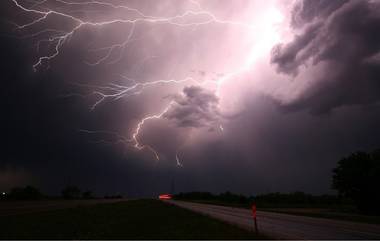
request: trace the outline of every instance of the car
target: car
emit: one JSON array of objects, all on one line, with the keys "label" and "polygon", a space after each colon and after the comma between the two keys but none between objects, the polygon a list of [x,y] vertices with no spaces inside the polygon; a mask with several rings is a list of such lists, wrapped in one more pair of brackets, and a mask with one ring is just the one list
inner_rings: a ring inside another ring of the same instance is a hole
[{"label": "car", "polygon": [[168,200],[172,199],[172,195],[170,194],[160,194],[159,197],[160,200]]}]

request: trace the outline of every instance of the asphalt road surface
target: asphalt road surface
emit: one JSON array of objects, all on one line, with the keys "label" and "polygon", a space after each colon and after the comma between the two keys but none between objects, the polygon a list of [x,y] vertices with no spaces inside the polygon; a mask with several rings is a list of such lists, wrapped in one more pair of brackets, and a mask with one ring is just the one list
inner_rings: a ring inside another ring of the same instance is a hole
[{"label": "asphalt road surface", "polygon": [[[316,218],[269,212],[257,211],[257,220],[259,233],[278,239],[351,239],[380,239],[380,225],[359,223],[334,220],[322,218]],[[191,210],[241,227],[247,229],[253,230],[253,222],[251,210],[247,209],[204,204],[170,200],[166,201],[177,206]]]},{"label": "asphalt road surface", "polygon": [[53,210],[69,208],[72,208],[85,205],[91,205],[103,203],[110,203],[124,201],[127,199],[92,199],[90,200],[52,200],[30,201],[4,201],[0,202],[0,217],[23,214]]}]

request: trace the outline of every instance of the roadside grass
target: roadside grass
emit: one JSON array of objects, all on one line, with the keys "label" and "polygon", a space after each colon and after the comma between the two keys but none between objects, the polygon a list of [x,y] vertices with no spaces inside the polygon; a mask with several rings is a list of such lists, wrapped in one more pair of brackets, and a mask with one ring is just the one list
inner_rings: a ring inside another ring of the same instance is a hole
[{"label": "roadside grass", "polygon": [[380,216],[375,216],[363,215],[352,213],[341,212],[338,210],[322,208],[264,208],[258,210],[264,211],[280,213],[303,216],[332,219],[338,220],[355,222],[373,224],[380,224]]},{"label": "roadside grass", "polygon": [[176,199],[174,200],[183,201],[197,203],[207,204],[223,206],[239,208],[246,208],[246,209],[250,208],[250,205],[245,203],[233,203],[225,202],[217,200],[194,200],[180,199]]},{"label": "roadside grass", "polygon": [[[344,206],[320,207],[299,207],[301,208],[293,207],[289,208],[277,207],[280,205],[262,205],[265,207],[260,207],[260,205],[257,205],[257,211],[264,211],[280,213],[302,216],[305,216],[319,218],[325,218],[338,220],[355,222],[373,224],[380,224],[380,216],[376,216],[364,215],[356,213],[354,208],[350,206]],[[232,207],[249,209],[251,207],[246,204],[236,203],[232,203],[224,202],[216,200],[180,200],[183,201],[215,205]]]},{"label": "roadside grass", "polygon": [[208,217],[181,208],[156,200],[133,200],[129,201],[107,204],[102,204],[28,214],[9,216],[0,218],[0,239],[263,239],[263,236],[257,236],[253,233]]}]

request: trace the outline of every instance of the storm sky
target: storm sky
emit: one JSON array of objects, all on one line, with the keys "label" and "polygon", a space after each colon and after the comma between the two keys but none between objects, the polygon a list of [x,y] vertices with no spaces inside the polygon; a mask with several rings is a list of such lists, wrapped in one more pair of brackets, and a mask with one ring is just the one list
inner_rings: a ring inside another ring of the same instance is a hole
[{"label": "storm sky", "polygon": [[369,151],[380,147],[380,1],[333,0],[266,1],[252,0],[158,0],[133,1],[111,0],[5,0],[0,3],[1,98],[1,124],[0,189],[7,190],[15,186],[30,184],[40,187],[45,193],[58,194],[65,185],[75,185],[102,194],[120,193],[129,196],[150,196],[169,191],[173,179],[176,191],[229,191],[251,195],[259,193],[301,191],[318,194],[331,192],[331,172],[340,158],[359,150]]}]

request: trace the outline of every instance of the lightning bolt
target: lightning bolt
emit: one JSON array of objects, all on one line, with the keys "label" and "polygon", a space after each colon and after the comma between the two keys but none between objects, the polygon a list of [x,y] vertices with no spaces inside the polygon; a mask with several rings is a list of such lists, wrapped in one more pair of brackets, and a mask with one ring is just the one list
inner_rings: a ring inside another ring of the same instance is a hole
[{"label": "lightning bolt", "polygon": [[[72,83],[74,85],[81,87],[89,87],[97,89],[91,94],[99,96],[99,99],[92,105],[90,109],[93,110],[101,103],[108,99],[114,100],[118,100],[122,98],[140,94],[145,89],[149,87],[153,87],[158,85],[169,84],[180,84],[188,82],[193,82],[200,85],[204,84],[190,77],[187,77],[183,79],[177,80],[173,79],[163,80],[159,80],[147,82],[137,82],[136,80],[123,76],[125,78],[133,82],[134,84],[129,86],[119,85],[120,84],[111,83],[106,86],[90,85],[86,84]],[[103,92],[107,91],[111,93]]]},{"label": "lightning bolt", "polygon": [[[37,16],[30,21],[22,24],[14,23],[18,31],[22,32],[49,21],[49,17],[56,16],[69,20],[73,26],[68,30],[49,28],[23,35],[22,38],[37,38],[41,36],[48,35],[48,37],[39,39],[37,43],[37,51],[39,52],[41,44],[46,42],[52,46],[50,54],[39,56],[33,66],[35,71],[45,66],[49,67],[50,62],[55,58],[60,55],[63,46],[82,28],[86,26],[99,27],[117,24],[125,24],[129,26],[129,30],[125,38],[122,42],[113,44],[109,46],[92,49],[90,51],[103,53],[98,59],[85,63],[91,66],[97,66],[101,64],[114,64],[120,61],[129,44],[137,39],[134,39],[135,31],[139,23],[152,24],[165,24],[180,28],[195,28],[206,25],[218,24],[241,28],[251,31],[262,29],[247,23],[220,19],[210,11],[204,9],[198,1],[192,0],[188,2],[194,7],[180,14],[168,17],[155,16],[146,14],[138,9],[123,5],[118,5],[105,1],[95,0],[91,1],[75,2],[63,0],[54,0],[28,1],[30,4],[22,4],[20,0],[9,0],[20,10],[27,14]],[[79,86],[94,89],[91,94],[99,97],[89,109],[93,110],[106,100],[116,101],[123,98],[142,93],[145,89],[159,85],[167,85],[180,84],[191,82],[200,85],[210,82],[216,83],[216,95],[220,96],[220,89],[223,82],[245,71],[252,61],[252,57],[248,56],[243,65],[243,68],[227,74],[215,81],[209,79],[205,82],[201,82],[189,77],[180,80],[172,79],[143,82],[122,75],[121,77],[133,83],[129,85],[123,85],[112,83],[104,86],[73,83]],[[170,102],[161,112],[143,117],[137,124],[130,139],[113,132],[103,131],[80,130],[81,132],[89,134],[105,134],[114,136],[117,139],[116,144],[121,142],[130,144],[139,151],[145,149],[151,151],[157,160],[159,160],[159,153],[151,146],[140,142],[139,136],[143,127],[146,122],[161,119],[169,110],[174,102]],[[61,10],[64,8],[49,8],[44,5],[51,2],[65,6],[77,6],[84,7],[97,6],[108,9],[125,11],[129,17],[112,19],[105,21],[92,21],[77,17],[73,11]],[[178,166],[182,166],[177,150],[175,158]],[[76,95],[83,96],[78,94],[68,94],[67,97]],[[219,128],[222,132],[224,127],[220,124]],[[155,57],[150,55],[145,61]],[[117,58],[111,57],[117,53]],[[106,140],[100,140],[103,142],[109,142]]]},{"label": "lightning bolt", "polygon": [[[49,61],[56,57],[60,54],[60,49],[67,40],[77,31],[84,26],[102,26],[120,23],[131,24],[131,28],[127,38],[123,43],[113,45],[105,48],[97,49],[97,51],[102,50],[107,50],[107,53],[97,61],[93,63],[88,63],[91,65],[97,65],[103,62],[109,58],[112,52],[119,48],[122,53],[130,41],[133,35],[136,24],[142,22],[154,24],[160,23],[164,23],[179,27],[196,27],[213,23],[222,24],[235,25],[251,29],[255,28],[253,26],[240,22],[220,20],[213,14],[205,10],[195,11],[189,10],[182,14],[167,18],[157,17],[146,15],[136,9],[125,6],[98,1],[78,2],[69,2],[61,0],[54,0],[57,2],[68,5],[98,5],[110,7],[117,9],[123,9],[132,12],[137,13],[139,17],[132,19],[116,19],[108,21],[97,22],[85,21],[73,15],[59,11],[53,10],[37,10],[33,8],[47,2],[47,0],[35,3],[30,9],[20,4],[18,0],[11,0],[18,8],[26,12],[40,15],[42,16],[28,23],[21,25],[17,25],[19,30],[25,29],[31,26],[46,20],[50,15],[55,15],[69,19],[75,22],[76,24],[71,31],[65,32],[62,35],[60,30],[53,30],[58,34],[46,40],[53,43],[55,42],[54,52],[52,54],[40,57],[33,67],[36,70],[38,66],[42,65],[44,61]],[[190,16],[204,16],[208,18],[203,21],[193,21],[187,22],[183,20]],[[113,61],[110,63],[114,63],[118,61]]]},{"label": "lightning bolt", "polygon": [[183,165],[179,157],[179,154],[177,150],[176,154],[175,159],[176,157],[176,162],[177,166],[182,167],[183,167]]},{"label": "lightning bolt", "polygon": [[155,149],[148,145],[144,145],[139,142],[138,137],[142,127],[145,123],[147,121],[155,119],[160,119],[170,108],[173,102],[171,102],[160,114],[152,115],[144,117],[137,125],[137,126],[133,134],[132,133],[132,138],[134,141],[134,147],[140,150],[144,149],[145,148],[151,151],[155,156],[157,161],[160,160],[158,153]]}]

